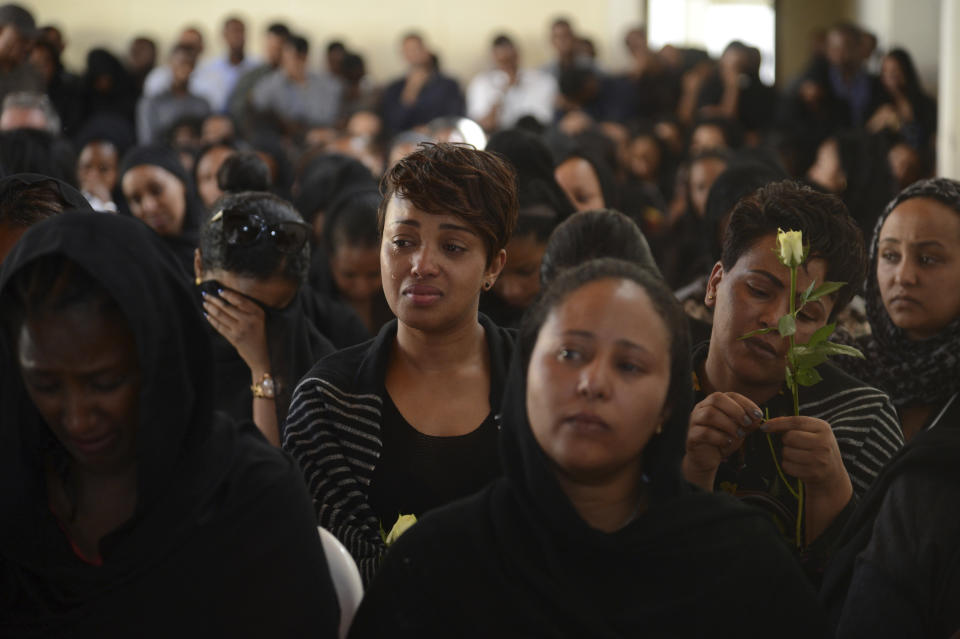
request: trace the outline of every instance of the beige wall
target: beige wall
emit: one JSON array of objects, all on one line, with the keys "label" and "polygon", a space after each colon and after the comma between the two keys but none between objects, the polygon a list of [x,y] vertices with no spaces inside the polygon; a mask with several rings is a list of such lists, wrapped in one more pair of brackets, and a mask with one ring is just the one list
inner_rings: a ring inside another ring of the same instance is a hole
[{"label": "beige wall", "polygon": [[828,27],[835,22],[842,20],[854,20],[856,16],[856,8],[853,0],[780,0],[777,4],[777,77],[779,86],[785,86],[790,80],[804,69],[810,57],[810,36],[816,29]]},{"label": "beige wall", "polygon": [[33,12],[39,24],[54,23],[65,29],[68,42],[65,61],[73,70],[83,68],[86,51],[95,46],[104,46],[116,53],[124,53],[131,37],[142,32],[158,40],[165,52],[181,26],[195,23],[204,28],[209,53],[223,51],[219,36],[221,20],[230,12],[247,18],[249,50],[260,52],[262,32],[271,21],[281,19],[311,39],[311,63],[319,66],[325,42],[338,37],[365,56],[369,72],[380,82],[399,73],[403,67],[398,52],[398,37],[407,30],[419,29],[440,55],[445,70],[465,79],[486,66],[489,41],[502,30],[516,38],[526,64],[541,64],[549,58],[548,23],[556,15],[570,16],[579,30],[596,40],[603,65],[621,69],[625,63],[621,37],[627,28],[642,20],[642,0],[482,0],[476,3],[453,0],[425,0],[390,2],[374,0],[232,0],[225,2],[195,0],[19,0]]}]

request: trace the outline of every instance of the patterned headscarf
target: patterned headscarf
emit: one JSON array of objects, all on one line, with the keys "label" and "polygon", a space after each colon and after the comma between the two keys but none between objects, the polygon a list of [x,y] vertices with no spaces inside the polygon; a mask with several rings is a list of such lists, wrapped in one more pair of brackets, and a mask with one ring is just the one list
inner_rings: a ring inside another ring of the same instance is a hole
[{"label": "patterned headscarf", "polygon": [[934,337],[918,341],[909,339],[903,330],[894,325],[883,304],[876,274],[880,230],[892,211],[904,201],[915,198],[929,198],[944,204],[960,215],[960,182],[945,178],[934,178],[917,182],[905,189],[889,203],[877,221],[869,251],[870,269],[865,291],[867,316],[873,333],[857,341],[857,346],[864,352],[865,360],[847,360],[842,364],[851,374],[886,391],[897,408],[917,403],[936,405],[960,390],[960,317],[954,319]]}]

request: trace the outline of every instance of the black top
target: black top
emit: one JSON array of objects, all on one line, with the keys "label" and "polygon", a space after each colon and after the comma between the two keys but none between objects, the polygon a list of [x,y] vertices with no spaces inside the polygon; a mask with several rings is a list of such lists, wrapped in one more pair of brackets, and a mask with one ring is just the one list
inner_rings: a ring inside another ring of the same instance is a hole
[{"label": "black top", "polygon": [[218,636],[335,636],[338,607],[309,500],[293,459],[268,444],[252,425],[238,426],[213,413],[211,348],[195,297],[160,238],[141,222],[120,216],[67,212],[37,224],[24,235],[0,269],[0,309],[6,306],[10,279],[31,261],[47,255],[63,255],[84,269],[117,302],[135,338],[141,376],[136,443],[137,469],[137,503],[132,518],[99,541],[100,567],[80,560],[48,507],[44,464],[52,462],[70,473],[69,455],[46,425],[23,388],[6,331],[0,332],[0,374],[4,381],[0,404],[0,483],[18,488],[0,493],[0,636],[175,636],[184,634]]},{"label": "black top", "polygon": [[400,514],[415,514],[418,518],[428,511],[480,490],[500,474],[498,451],[498,416],[491,412],[475,430],[461,436],[443,437],[423,434],[411,425],[398,410],[388,392],[384,389],[381,422],[382,454],[374,470],[370,493],[370,503],[380,520],[384,530],[388,532]]},{"label": "black top", "polygon": [[[415,636],[420,637],[758,637],[822,637],[822,612],[811,587],[763,514],[724,496],[708,495],[682,482],[671,488],[649,484],[650,508],[616,533],[608,534],[590,527],[578,514],[557,481],[552,464],[536,442],[525,414],[526,383],[515,357],[504,400],[501,456],[505,475],[479,494],[427,514],[393,544],[377,577],[365,595],[351,629],[351,637]],[[679,407],[658,437],[682,440],[689,406]],[[679,468],[682,447],[662,448],[672,451],[663,464]]]},{"label": "black top", "polygon": [[[287,419],[282,428],[281,439],[284,450],[290,451],[299,464],[313,500],[319,523],[339,538],[356,561],[365,582],[370,582],[378,569],[386,547],[380,532],[382,522],[370,502],[370,488],[385,448],[382,422],[386,395],[384,389],[386,372],[398,325],[397,319],[385,325],[373,340],[334,353],[316,364],[301,381],[295,391]],[[513,350],[514,332],[497,326],[480,313],[477,320],[484,331],[490,359],[490,407],[495,411],[501,404],[508,363]],[[384,522],[384,528],[391,529],[393,522]]]},{"label": "black top", "polygon": [[840,536],[837,551],[824,579],[820,598],[828,608],[838,637],[948,637],[960,629],[960,550],[956,542],[960,533],[960,464],[960,430],[957,426],[958,415],[948,412],[934,428],[916,435],[887,466],[871,490],[864,497]]}]

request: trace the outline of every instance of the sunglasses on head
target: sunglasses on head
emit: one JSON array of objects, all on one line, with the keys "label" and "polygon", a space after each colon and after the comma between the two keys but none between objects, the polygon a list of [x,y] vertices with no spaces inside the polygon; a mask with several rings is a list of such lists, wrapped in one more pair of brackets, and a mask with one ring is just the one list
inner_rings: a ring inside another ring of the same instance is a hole
[{"label": "sunglasses on head", "polygon": [[306,243],[313,228],[305,223],[296,221],[285,221],[269,224],[259,214],[222,210],[216,213],[210,220],[211,224],[221,219],[223,224],[223,235],[225,243],[230,246],[242,247],[252,245],[266,237],[270,239],[278,251],[285,254],[297,254]]}]

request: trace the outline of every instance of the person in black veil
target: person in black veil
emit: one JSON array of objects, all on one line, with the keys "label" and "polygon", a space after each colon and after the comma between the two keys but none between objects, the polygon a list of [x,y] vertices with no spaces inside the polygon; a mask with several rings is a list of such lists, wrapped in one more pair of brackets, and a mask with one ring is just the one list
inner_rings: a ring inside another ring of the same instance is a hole
[{"label": "person in black veil", "polygon": [[19,173],[0,178],[0,263],[2,263],[15,244],[30,226],[44,219],[70,209],[92,211],[83,195],[64,181],[45,175],[30,173]]},{"label": "person in black veil", "polygon": [[335,350],[334,346],[318,329],[312,320],[309,289],[305,284],[310,260],[307,239],[310,229],[289,203],[269,193],[243,192],[224,196],[215,203],[215,213],[202,230],[194,264],[196,281],[211,330],[216,368],[215,406],[237,420],[253,420],[270,443],[279,445],[278,425],[285,420],[294,386],[317,361]]},{"label": "person in black veil", "polygon": [[96,48],[89,51],[87,58],[87,67],[82,79],[82,92],[83,102],[82,121],[85,122],[92,117],[102,113],[110,113],[118,115],[133,127],[137,97],[137,90],[131,77],[122,64],[112,53],[102,48]]},{"label": "person in black veil", "polygon": [[170,249],[176,254],[188,275],[192,272],[193,252],[197,245],[200,225],[207,216],[191,179],[173,150],[162,146],[140,146],[132,149],[124,156],[120,169],[120,183],[131,214],[144,222],[163,238]]},{"label": "person in black veil", "polygon": [[0,271],[0,351],[8,354],[0,369],[11,371],[12,391],[0,398],[0,474],[5,485],[17,487],[0,494],[0,636],[122,636],[165,637],[183,634],[244,636],[334,636],[339,611],[309,500],[294,461],[266,443],[252,425],[236,425],[214,411],[212,356],[201,313],[174,259],[148,227],[127,217],[68,212],[36,225],[23,237]]},{"label": "person in black veil", "polygon": [[524,311],[533,301],[540,289],[540,265],[550,236],[556,226],[575,212],[574,207],[554,177],[553,159],[549,149],[536,134],[514,128],[494,134],[488,142],[486,150],[500,154],[508,160],[517,172],[518,198],[518,222],[507,248],[507,264],[492,289],[482,294],[480,309],[500,326],[517,328]]},{"label": "person in black veil", "polygon": [[[815,637],[821,635],[822,613],[813,590],[763,514],[724,498],[704,494],[682,480],[680,465],[691,403],[689,345],[681,308],[657,274],[636,265],[614,260],[597,260],[561,274],[525,317],[504,398],[500,454],[505,475],[476,495],[426,515],[395,541],[356,615],[350,637],[357,638],[396,634],[406,636],[670,637],[741,636]],[[730,609],[749,609],[725,626]]]}]

